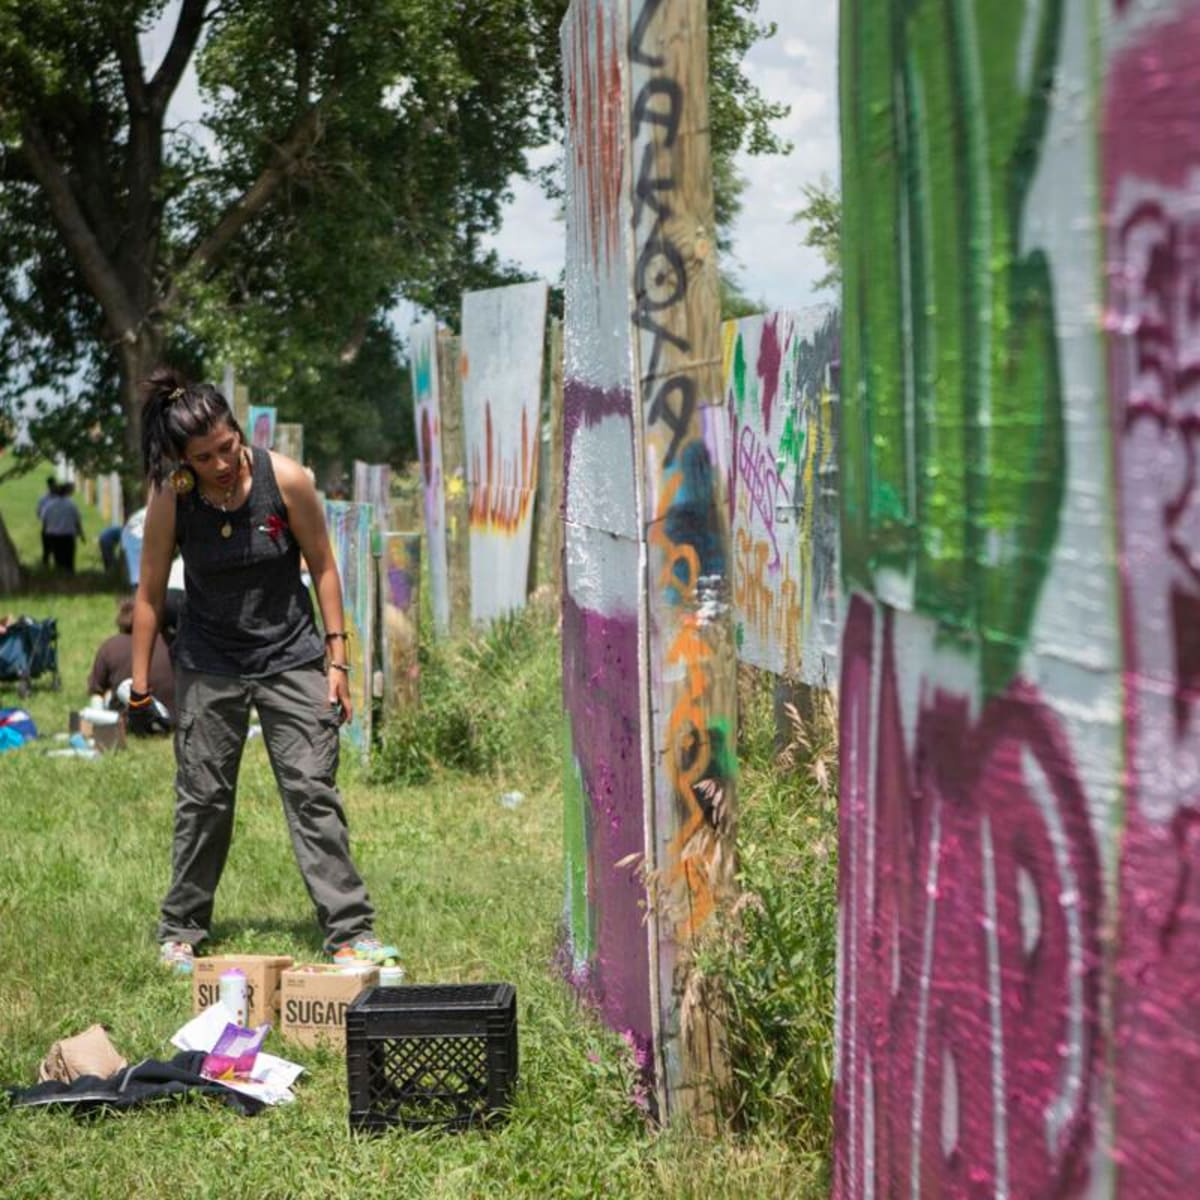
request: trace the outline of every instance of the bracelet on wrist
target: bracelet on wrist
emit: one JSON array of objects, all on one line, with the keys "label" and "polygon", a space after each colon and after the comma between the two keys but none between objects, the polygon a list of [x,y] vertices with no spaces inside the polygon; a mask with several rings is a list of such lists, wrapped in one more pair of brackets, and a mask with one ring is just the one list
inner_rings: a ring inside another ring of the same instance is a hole
[{"label": "bracelet on wrist", "polygon": [[150,705],[152,701],[152,693],[141,693],[131,690],[128,703],[128,707],[132,709],[138,709],[146,707]]},{"label": "bracelet on wrist", "polygon": [[330,662],[327,669],[340,671],[348,676],[351,672],[350,667],[346,664]]},{"label": "bracelet on wrist", "polygon": [[345,632],[326,632],[324,636],[325,641],[327,642],[338,639],[348,642],[349,640],[349,635]]}]

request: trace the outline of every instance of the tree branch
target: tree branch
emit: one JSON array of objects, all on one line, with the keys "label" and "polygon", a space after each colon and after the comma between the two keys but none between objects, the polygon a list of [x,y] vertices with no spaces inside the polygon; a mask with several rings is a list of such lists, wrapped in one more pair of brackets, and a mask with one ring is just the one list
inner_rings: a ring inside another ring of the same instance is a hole
[{"label": "tree branch", "polygon": [[113,40],[119,62],[126,101],[131,114],[145,114],[147,110],[147,98],[143,67],[136,29],[130,24],[123,24],[114,34]]},{"label": "tree branch", "polygon": [[[145,80],[136,25],[130,15],[113,28],[112,39],[120,66],[128,115],[128,137],[124,155],[123,177],[126,197],[125,236],[120,240],[119,268],[139,312],[148,307],[153,291],[152,271],[147,267],[147,249],[153,262],[159,207],[155,199],[161,171],[162,134],[165,106],[160,107]],[[178,40],[178,25],[172,45]]]},{"label": "tree branch", "polygon": [[338,360],[340,364],[348,366],[355,363],[365,342],[370,326],[370,315],[358,318],[350,335],[338,352]]},{"label": "tree branch", "polygon": [[283,143],[277,146],[271,160],[251,186],[230,206],[208,235],[193,250],[183,268],[157,307],[161,310],[169,310],[179,301],[179,285],[177,281],[180,276],[204,271],[215,263],[245,225],[267,205],[284,180],[296,170],[304,154],[319,140],[322,127],[322,101],[311,106],[294,125]]},{"label": "tree branch", "polygon": [[95,299],[99,302],[114,336],[120,339],[136,338],[140,319],[117,273],[80,208],[65,173],[36,124],[28,117],[22,125],[22,150],[31,170],[44,192],[52,214],[67,246]]},{"label": "tree branch", "polygon": [[165,112],[170,99],[194,51],[204,24],[207,0],[183,0],[174,34],[166,55],[148,86],[149,102],[160,115]]}]

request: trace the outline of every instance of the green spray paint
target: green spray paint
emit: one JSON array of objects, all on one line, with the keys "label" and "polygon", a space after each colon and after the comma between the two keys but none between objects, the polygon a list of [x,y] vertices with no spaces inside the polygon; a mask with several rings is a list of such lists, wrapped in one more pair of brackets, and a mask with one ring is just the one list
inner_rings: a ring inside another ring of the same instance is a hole
[{"label": "green spray paint", "polygon": [[1019,71],[1026,5],[975,4],[972,0],[842,0],[844,298],[842,461],[843,569],[847,586],[875,592],[882,570],[911,580],[916,609],[979,638],[986,692],[1003,689],[1017,668],[1057,534],[1066,464],[1050,272],[1042,254],[1021,249],[1020,223],[1043,139],[1062,0],[1049,0],[1040,7],[1027,80]]},{"label": "green spray paint", "polygon": [[743,337],[739,334],[736,339],[734,354],[733,373],[734,392],[736,401],[736,411],[740,422],[743,418],[746,395],[746,361]]},{"label": "green spray paint", "polygon": [[595,952],[593,916],[589,902],[588,883],[589,842],[588,833],[588,802],[579,768],[575,759],[570,721],[568,716],[564,721],[564,825],[565,923],[570,939],[570,950],[574,965],[578,968],[594,959]]},{"label": "green spray paint", "polygon": [[800,469],[804,459],[806,440],[806,429],[796,408],[792,406],[789,410],[780,439],[780,448],[781,456],[777,462],[777,467],[782,478],[789,465],[795,472]]}]

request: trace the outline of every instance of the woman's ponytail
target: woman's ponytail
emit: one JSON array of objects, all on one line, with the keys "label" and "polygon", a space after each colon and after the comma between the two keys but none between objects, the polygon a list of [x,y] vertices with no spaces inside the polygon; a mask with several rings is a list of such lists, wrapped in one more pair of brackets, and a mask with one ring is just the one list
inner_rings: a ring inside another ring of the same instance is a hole
[{"label": "woman's ponytail", "polygon": [[177,460],[166,416],[170,405],[186,393],[186,382],[180,373],[170,368],[158,368],[143,384],[142,435],[143,466],[146,477],[160,488]]},{"label": "woman's ponytail", "polygon": [[180,372],[161,366],[143,382],[142,435],[143,468],[147,478],[160,488],[183,456],[189,439],[209,433],[223,422],[245,439],[226,398],[210,384],[189,384]]}]

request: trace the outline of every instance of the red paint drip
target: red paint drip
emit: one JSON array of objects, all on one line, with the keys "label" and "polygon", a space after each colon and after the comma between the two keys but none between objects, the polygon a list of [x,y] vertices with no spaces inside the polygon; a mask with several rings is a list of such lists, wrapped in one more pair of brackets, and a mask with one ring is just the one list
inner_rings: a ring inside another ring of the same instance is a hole
[{"label": "red paint drip", "polygon": [[757,373],[762,381],[762,395],[761,406],[764,436],[769,434],[773,404],[777,395],[782,361],[782,348],[779,337],[779,326],[780,316],[777,314],[764,321],[757,364]]}]

